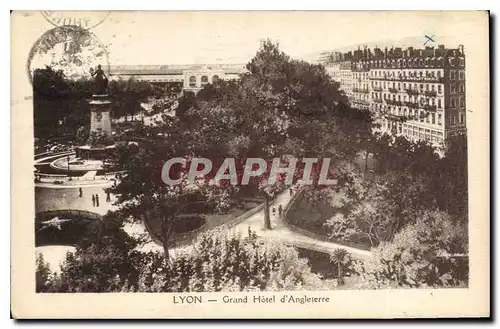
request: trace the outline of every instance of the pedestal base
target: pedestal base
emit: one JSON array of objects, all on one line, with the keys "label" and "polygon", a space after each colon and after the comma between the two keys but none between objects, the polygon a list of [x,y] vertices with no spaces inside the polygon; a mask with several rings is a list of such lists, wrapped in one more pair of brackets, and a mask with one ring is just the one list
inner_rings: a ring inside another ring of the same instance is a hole
[{"label": "pedestal base", "polygon": [[88,160],[99,160],[103,161],[111,158],[116,149],[115,145],[112,145],[104,147],[96,147],[84,146],[76,147],[76,157],[81,159]]}]

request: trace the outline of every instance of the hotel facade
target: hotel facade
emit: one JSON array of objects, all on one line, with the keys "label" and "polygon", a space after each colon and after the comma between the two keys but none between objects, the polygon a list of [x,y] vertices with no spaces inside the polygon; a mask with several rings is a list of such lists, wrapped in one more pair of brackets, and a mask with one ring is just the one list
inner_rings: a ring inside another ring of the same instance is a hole
[{"label": "hotel facade", "polygon": [[380,126],[382,132],[403,136],[411,140],[425,140],[437,145],[442,145],[447,137],[466,133],[466,90],[465,57],[463,46],[452,49],[440,45],[436,48],[427,47],[423,49],[406,48],[374,49],[365,48],[345,53],[333,52],[326,56],[323,52],[321,61],[332,78],[339,83],[341,88],[349,98],[352,106],[371,110]]}]

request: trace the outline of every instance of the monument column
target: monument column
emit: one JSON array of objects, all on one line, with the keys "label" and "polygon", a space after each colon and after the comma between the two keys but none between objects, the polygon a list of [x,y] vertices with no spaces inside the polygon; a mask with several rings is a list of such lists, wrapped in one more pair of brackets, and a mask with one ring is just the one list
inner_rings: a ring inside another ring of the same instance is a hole
[{"label": "monument column", "polygon": [[111,136],[111,121],[110,117],[111,103],[107,94],[103,94],[101,95],[97,94],[92,96],[92,100],[89,102],[91,114],[90,131],[91,135],[93,133],[100,135],[104,135]]}]

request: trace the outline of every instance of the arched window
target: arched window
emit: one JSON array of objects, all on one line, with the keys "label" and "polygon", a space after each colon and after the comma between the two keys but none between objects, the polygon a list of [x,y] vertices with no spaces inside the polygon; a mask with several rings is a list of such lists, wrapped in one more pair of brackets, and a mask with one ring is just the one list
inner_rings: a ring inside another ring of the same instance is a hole
[{"label": "arched window", "polygon": [[219,80],[219,76],[218,75],[214,75],[212,78],[212,82],[214,83]]},{"label": "arched window", "polygon": [[208,77],[206,76],[202,76],[201,79],[201,85],[205,85],[208,84]]},{"label": "arched window", "polygon": [[196,87],[196,77],[194,76],[190,76],[189,81],[189,86],[192,87]]}]

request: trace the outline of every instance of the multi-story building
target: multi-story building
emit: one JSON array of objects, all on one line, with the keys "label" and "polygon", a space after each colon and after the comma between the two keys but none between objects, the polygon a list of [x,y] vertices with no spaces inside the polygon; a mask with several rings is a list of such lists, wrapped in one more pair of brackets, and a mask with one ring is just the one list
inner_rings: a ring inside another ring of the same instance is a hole
[{"label": "multi-story building", "polygon": [[110,66],[110,75],[112,79],[126,79],[133,78],[139,81],[148,81],[154,84],[165,87],[175,87],[180,90],[188,91],[196,93],[204,87],[207,83],[212,83],[218,79],[225,80],[234,80],[239,79],[240,74],[246,73],[246,69],[244,64],[208,64],[204,65],[142,65],[136,66],[132,65],[122,66]]},{"label": "multi-story building", "polygon": [[[410,46],[406,49],[396,48],[382,50],[378,48],[360,50],[330,57],[326,63],[327,71],[340,85],[350,99],[352,105],[361,108],[369,108],[374,114],[381,126],[381,131],[404,136],[412,140],[424,140],[441,145],[447,137],[466,132],[465,56],[463,46],[453,49],[446,48],[441,45],[436,48],[415,49]],[[351,78],[346,81],[343,77],[342,67],[351,66]]]}]

